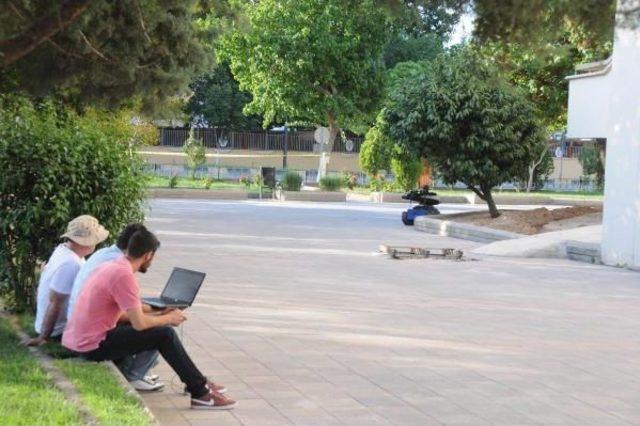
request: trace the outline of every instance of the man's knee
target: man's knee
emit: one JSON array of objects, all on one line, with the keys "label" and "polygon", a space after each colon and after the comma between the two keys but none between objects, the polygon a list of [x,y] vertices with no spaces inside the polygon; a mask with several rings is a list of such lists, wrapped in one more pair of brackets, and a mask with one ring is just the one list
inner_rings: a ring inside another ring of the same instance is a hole
[{"label": "man's knee", "polygon": [[164,339],[169,340],[177,339],[177,335],[173,327],[169,326],[161,326],[159,327],[158,328],[158,332]]}]

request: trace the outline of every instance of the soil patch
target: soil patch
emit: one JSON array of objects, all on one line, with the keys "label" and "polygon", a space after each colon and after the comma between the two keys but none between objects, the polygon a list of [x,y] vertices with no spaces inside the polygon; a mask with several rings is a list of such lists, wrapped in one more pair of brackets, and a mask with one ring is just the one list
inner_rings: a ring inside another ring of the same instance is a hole
[{"label": "soil patch", "polygon": [[540,208],[529,210],[501,210],[502,215],[495,219],[491,218],[488,212],[478,212],[455,215],[442,216],[441,219],[465,223],[528,235],[574,228],[598,224],[602,221],[601,207],[589,206],[575,206],[571,207],[554,209]]}]

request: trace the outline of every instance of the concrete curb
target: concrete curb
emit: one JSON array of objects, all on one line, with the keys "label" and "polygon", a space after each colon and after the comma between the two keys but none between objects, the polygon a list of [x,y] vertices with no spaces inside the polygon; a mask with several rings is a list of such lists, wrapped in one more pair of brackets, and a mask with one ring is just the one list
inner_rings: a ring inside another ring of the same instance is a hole
[{"label": "concrete curb", "polygon": [[347,194],[344,192],[311,191],[276,191],[275,198],[280,201],[297,201],[320,202],[347,202]]},{"label": "concrete curb", "polygon": [[478,242],[488,243],[510,239],[517,239],[525,236],[525,235],[462,223],[457,223],[452,221],[428,218],[423,216],[415,219],[414,224],[416,230],[442,236],[446,236]]},{"label": "concrete curb", "polygon": [[248,192],[239,190],[215,190],[197,189],[175,188],[149,188],[148,193],[148,198],[167,198],[190,199],[232,200],[245,200],[249,198]]},{"label": "concrete curb", "polygon": [[572,260],[595,264],[602,264],[601,255],[601,244],[570,240],[565,242],[566,256],[567,258]]},{"label": "concrete curb", "polygon": [[[402,198],[405,193],[381,192],[371,192],[368,196],[365,194],[358,194],[358,196],[353,196],[356,194],[349,194],[348,199],[352,199],[355,201],[367,201],[375,203],[409,203],[409,201]],[[469,196],[448,196],[435,196],[433,197],[441,202],[439,203],[448,204],[473,204],[473,195]]]}]

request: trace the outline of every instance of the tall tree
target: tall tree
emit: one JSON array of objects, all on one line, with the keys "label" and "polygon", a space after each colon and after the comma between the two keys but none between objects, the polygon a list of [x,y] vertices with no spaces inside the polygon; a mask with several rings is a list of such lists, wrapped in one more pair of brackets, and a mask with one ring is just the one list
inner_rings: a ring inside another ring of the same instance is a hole
[{"label": "tall tree", "polygon": [[78,104],[96,103],[112,106],[135,95],[145,100],[145,107],[157,106],[158,101],[185,89],[192,76],[204,67],[210,55],[198,36],[201,30],[195,24],[195,16],[209,6],[193,0],[95,0],[91,1],[71,0],[8,0],[0,10],[0,86],[4,90],[22,90],[37,96],[55,94]]},{"label": "tall tree", "polygon": [[324,149],[319,168],[319,177],[324,176],[336,136],[341,128],[347,128],[375,113],[383,88],[384,69],[380,56],[387,39],[389,26],[387,15],[382,8],[376,7],[373,0],[263,0],[247,8],[248,29],[236,31],[222,40],[220,56],[230,62],[231,69],[242,89],[251,92],[253,99],[244,112],[263,115],[265,125],[274,120],[304,120],[329,127],[329,142]]}]

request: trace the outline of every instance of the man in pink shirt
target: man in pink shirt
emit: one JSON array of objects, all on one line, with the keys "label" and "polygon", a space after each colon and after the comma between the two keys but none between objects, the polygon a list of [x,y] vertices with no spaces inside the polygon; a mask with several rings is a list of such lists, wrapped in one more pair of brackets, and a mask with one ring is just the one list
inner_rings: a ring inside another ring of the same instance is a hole
[{"label": "man in pink shirt", "polygon": [[[227,389],[206,379],[190,359],[172,326],[178,326],[187,319],[181,310],[170,310],[160,315],[144,314],[139,296],[139,287],[134,274],[139,271],[143,273],[149,268],[160,243],[152,233],[145,229],[132,234],[125,257],[100,266],[92,273],[78,299],[73,313],[63,334],[62,345],[80,354],[85,358],[94,361],[117,360],[129,355],[151,350],[157,350],[175,371],[186,386],[187,391],[191,394],[191,409],[232,409],[237,403],[222,395]],[[129,322],[118,326],[118,322]]]}]

